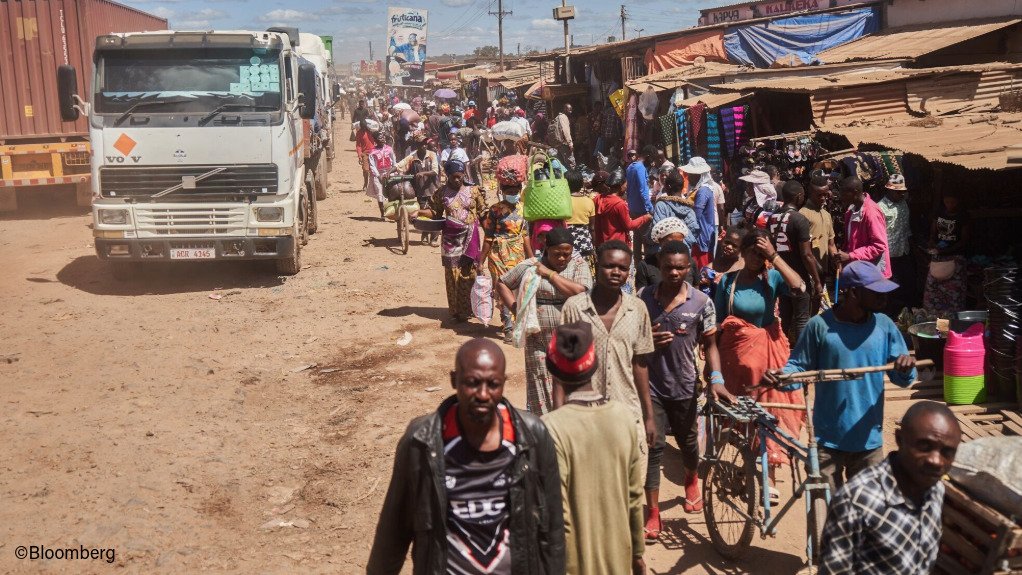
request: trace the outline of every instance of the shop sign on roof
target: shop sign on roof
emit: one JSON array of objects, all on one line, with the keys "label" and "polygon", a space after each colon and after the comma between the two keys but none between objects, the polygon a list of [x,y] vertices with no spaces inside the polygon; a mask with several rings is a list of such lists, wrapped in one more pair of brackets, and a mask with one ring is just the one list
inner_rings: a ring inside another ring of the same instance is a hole
[{"label": "shop sign on roof", "polygon": [[793,13],[814,11],[840,7],[848,5],[865,3],[866,0],[767,0],[765,1],[751,2],[710,9],[702,10],[699,22],[700,26],[723,24],[759,18],[778,16]]}]

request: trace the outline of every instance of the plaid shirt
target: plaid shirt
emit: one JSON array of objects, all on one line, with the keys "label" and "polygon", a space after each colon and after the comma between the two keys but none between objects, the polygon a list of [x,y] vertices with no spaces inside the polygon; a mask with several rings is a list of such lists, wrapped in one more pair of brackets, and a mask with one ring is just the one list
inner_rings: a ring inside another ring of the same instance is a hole
[{"label": "plaid shirt", "polygon": [[929,575],[936,561],[941,533],[941,517],[945,488],[940,482],[926,493],[921,508],[903,496],[893,475],[890,454],[882,463],[862,471],[842,487],[831,501],[822,541],[820,574],[888,575],[896,573],[900,575]]}]

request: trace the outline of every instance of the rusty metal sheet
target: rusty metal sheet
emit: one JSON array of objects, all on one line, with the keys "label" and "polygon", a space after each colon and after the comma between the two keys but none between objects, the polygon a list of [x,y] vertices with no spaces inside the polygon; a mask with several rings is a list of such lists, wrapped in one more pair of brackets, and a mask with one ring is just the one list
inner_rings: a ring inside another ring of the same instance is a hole
[{"label": "rusty metal sheet", "polygon": [[886,83],[817,91],[812,94],[811,99],[814,121],[818,124],[841,126],[856,122],[889,119],[895,120],[912,118],[908,109],[904,82],[888,82]]},{"label": "rusty metal sheet", "polygon": [[734,93],[718,94],[707,93],[702,95],[690,97],[677,103],[677,107],[690,107],[702,103],[709,109],[713,109],[738,102],[748,97],[749,94]]},{"label": "rusty metal sheet", "polygon": [[701,78],[710,78],[739,73],[746,68],[737,65],[711,62],[701,63],[662,71],[637,78],[626,83],[628,88],[640,92],[646,91],[647,87],[652,87],[657,91],[673,90],[684,85],[689,81]]},{"label": "rusty metal sheet", "polygon": [[836,63],[857,60],[869,60],[891,58],[917,58],[924,55],[1022,22],[1019,18],[1001,19],[992,20],[977,20],[944,25],[934,24],[917,25],[887,29],[865,37],[822,52],[818,56],[820,61],[826,63]]},{"label": "rusty metal sheet", "polygon": [[1002,114],[992,115],[972,115],[954,116],[937,119],[917,120],[889,125],[863,123],[845,127],[823,126],[820,130],[844,135],[853,145],[866,144],[875,144],[919,155],[931,161],[953,164],[972,169],[988,169],[997,170],[1020,166],[1018,163],[1009,163],[1009,155],[1017,162],[1018,151],[1015,147],[1022,141],[1022,114]]},{"label": "rusty metal sheet", "polygon": [[56,70],[59,65],[68,64],[77,67],[79,94],[85,96],[92,84],[92,53],[96,36],[115,31],[120,32],[167,29],[167,20],[106,0],[21,0],[16,2],[0,0],[0,140],[73,136],[81,137],[87,134],[87,124],[84,118],[72,123],[62,122],[57,105]]},{"label": "rusty metal sheet", "polygon": [[914,79],[907,82],[908,104],[911,111],[923,114],[942,115],[954,113],[993,111],[1000,106],[999,96],[1005,92],[1022,88],[1022,71],[1007,69],[947,75],[931,78]]}]

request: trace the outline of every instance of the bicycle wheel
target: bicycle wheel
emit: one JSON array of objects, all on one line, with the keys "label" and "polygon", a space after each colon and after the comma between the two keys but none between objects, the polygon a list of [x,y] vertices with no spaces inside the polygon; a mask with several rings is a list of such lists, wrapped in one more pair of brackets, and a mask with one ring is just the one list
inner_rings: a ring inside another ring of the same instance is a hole
[{"label": "bicycle wheel", "polygon": [[812,492],[810,499],[810,512],[807,523],[807,529],[811,552],[811,556],[814,561],[819,558],[821,550],[823,529],[826,522],[828,505],[822,492]]},{"label": "bicycle wheel", "polygon": [[404,206],[403,199],[398,202],[398,204],[396,217],[398,237],[400,241],[401,254],[407,254],[409,249],[409,221],[408,212]]},{"label": "bicycle wheel", "polygon": [[720,444],[717,461],[709,466],[703,486],[704,515],[712,544],[723,557],[736,560],[745,553],[751,544],[756,525],[754,519],[757,513],[759,487],[755,462],[751,450],[746,442],[732,438]]}]

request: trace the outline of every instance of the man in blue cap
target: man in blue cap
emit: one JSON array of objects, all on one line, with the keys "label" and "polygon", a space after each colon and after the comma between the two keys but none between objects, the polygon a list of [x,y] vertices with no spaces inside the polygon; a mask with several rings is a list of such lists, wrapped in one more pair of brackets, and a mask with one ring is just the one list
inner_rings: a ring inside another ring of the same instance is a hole
[{"label": "man in blue cap", "polygon": [[[838,305],[809,320],[784,370],[766,373],[765,380],[769,385],[782,386],[778,374],[818,370],[880,366],[893,363],[896,368],[886,373],[893,383],[906,388],[916,379],[915,360],[909,353],[903,337],[892,320],[880,312],[886,306],[887,294],[897,289],[897,284],[885,278],[877,266],[868,261],[853,261],[845,266],[839,279],[842,290]],[[813,421],[820,450],[821,475],[829,482],[832,494],[855,474],[883,460],[883,412],[884,372],[874,372],[854,380],[819,383],[816,388]],[[780,388],[787,390],[797,389],[801,384]]]}]

